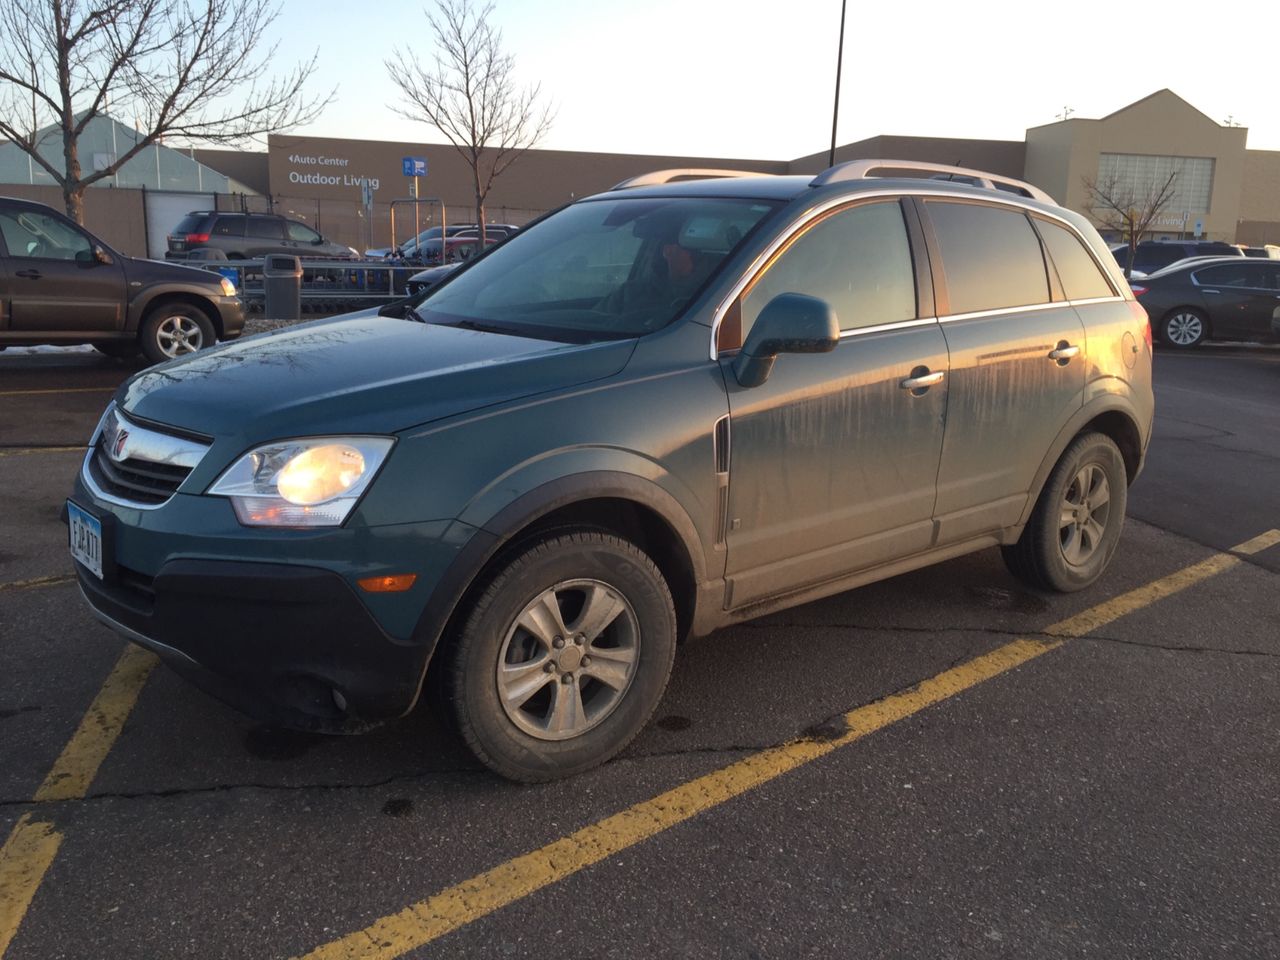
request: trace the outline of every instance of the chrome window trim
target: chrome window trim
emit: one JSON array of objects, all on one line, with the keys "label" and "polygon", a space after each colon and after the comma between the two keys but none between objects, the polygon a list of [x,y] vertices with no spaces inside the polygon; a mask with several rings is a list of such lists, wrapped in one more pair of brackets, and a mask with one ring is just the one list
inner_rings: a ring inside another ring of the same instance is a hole
[{"label": "chrome window trim", "polygon": [[1064,301],[1075,307],[1101,303],[1120,302],[1124,302],[1126,298],[1116,295],[1108,297],[1102,297],[1086,298]]},{"label": "chrome window trim", "polygon": [[926,317],[850,329],[841,331],[840,338],[841,340],[863,335],[921,326],[938,324],[938,317]]},{"label": "chrome window trim", "polygon": [[[1043,216],[1064,226],[1085,245],[1086,250],[1092,252],[1091,247],[1071,222],[1057,214],[1025,202],[1014,194],[993,195],[989,198],[964,195],[941,189],[899,188],[893,189],[881,189],[857,192],[834,197],[801,213],[757,256],[716,308],[712,319],[709,352],[710,359],[715,362],[719,356],[717,347],[718,333],[725,316],[732,305],[778,250],[813,221],[834,209],[864,200],[901,199],[911,197],[929,197],[1013,208],[1025,213]],[[970,314],[936,318],[938,322],[959,317],[966,318],[983,314]],[[1071,301],[1058,301],[1051,306],[1063,306]],[[927,322],[934,322],[933,318],[915,318]],[[1028,309],[1011,307],[1008,312]]]},{"label": "chrome window trim", "polygon": [[[149,504],[118,497],[102,489],[93,478],[90,464],[97,451],[99,440],[116,436],[122,423],[129,428],[124,457],[112,457],[113,461],[130,457],[152,463],[184,467],[193,470],[212,446],[160,432],[139,425],[120,414],[113,401],[108,407],[91,437],[81,469],[81,479],[96,499],[118,506],[140,510],[152,510],[161,508],[172,499],[172,494],[161,503]],[[185,477],[175,492],[187,481]]]}]

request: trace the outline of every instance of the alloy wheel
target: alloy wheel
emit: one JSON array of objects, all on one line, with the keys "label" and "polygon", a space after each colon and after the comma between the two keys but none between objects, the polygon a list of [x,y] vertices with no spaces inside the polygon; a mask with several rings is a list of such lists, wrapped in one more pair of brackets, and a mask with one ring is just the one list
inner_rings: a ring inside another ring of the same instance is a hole
[{"label": "alloy wheel", "polygon": [[160,322],[156,330],[156,341],[161,351],[168,357],[173,358],[198,351],[204,346],[204,335],[197,321],[190,317],[179,314],[166,318]]},{"label": "alloy wheel", "polygon": [[1173,315],[1166,323],[1165,332],[1169,340],[1177,346],[1191,346],[1198,342],[1203,336],[1203,324],[1199,316],[1193,313],[1185,312]]},{"label": "alloy wheel", "polygon": [[638,618],[623,594],[600,580],[581,579],[561,582],[542,592],[525,607],[508,631],[499,654],[496,675],[499,698],[506,715],[520,730],[538,739],[558,741],[574,738],[597,726],[617,708],[635,676],[639,662],[640,631]]},{"label": "alloy wheel", "polygon": [[1067,562],[1075,566],[1082,566],[1092,557],[1102,543],[1110,513],[1110,488],[1105,471],[1095,462],[1082,467],[1067,488],[1060,507],[1059,538],[1063,555]]}]

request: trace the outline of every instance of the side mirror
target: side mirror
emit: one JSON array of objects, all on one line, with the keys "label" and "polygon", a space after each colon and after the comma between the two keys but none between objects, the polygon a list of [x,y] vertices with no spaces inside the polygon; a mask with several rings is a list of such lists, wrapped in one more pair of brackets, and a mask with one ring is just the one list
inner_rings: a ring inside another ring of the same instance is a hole
[{"label": "side mirror", "polygon": [[114,260],[110,253],[100,246],[93,247],[93,257],[97,264],[109,265],[113,264]]},{"label": "side mirror", "polygon": [[313,245],[324,245],[327,241],[321,236],[317,236],[315,240],[311,241]]},{"label": "side mirror", "polygon": [[754,322],[740,352],[733,362],[733,372],[742,387],[757,387],[768,380],[778,353],[823,353],[833,351],[840,340],[840,329],[834,310],[822,299],[787,292],[776,297],[766,305]]}]

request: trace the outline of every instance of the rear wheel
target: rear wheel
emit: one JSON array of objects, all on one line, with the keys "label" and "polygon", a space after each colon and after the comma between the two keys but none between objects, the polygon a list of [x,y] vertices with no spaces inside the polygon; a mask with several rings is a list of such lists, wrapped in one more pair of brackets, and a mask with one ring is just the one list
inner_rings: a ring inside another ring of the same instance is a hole
[{"label": "rear wheel", "polygon": [[143,324],[140,340],[142,349],[149,360],[159,363],[185,355],[213,345],[216,339],[213,324],[202,310],[187,303],[178,302],[159,305],[149,313]]},{"label": "rear wheel", "polygon": [[1004,559],[1012,574],[1034,587],[1071,593],[1093,584],[1105,570],[1118,543],[1127,506],[1127,476],[1121,452],[1111,438],[1101,433],[1086,433],[1071,443],[1056,465],[1018,542],[1001,548]]},{"label": "rear wheel", "polygon": [[496,773],[516,781],[537,782],[568,776],[603,763],[626,746],[650,718],[666,686],[675,654],[676,618],[668,585],[652,560],[632,543],[609,534],[586,530],[547,537],[511,557],[484,589],[448,652],[440,683],[455,726],[477,758]]},{"label": "rear wheel", "polygon": [[1175,310],[1166,316],[1161,326],[1161,339],[1166,343],[1176,348],[1191,348],[1201,343],[1208,334],[1208,319],[1202,312],[1193,308],[1183,307]]}]

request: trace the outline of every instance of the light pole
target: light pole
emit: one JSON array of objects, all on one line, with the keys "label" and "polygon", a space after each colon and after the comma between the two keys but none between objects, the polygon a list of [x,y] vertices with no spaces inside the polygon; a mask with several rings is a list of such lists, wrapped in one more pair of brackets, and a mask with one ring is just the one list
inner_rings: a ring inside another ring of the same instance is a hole
[{"label": "light pole", "polygon": [[834,100],[831,142],[828,167],[835,166],[835,156],[840,88],[842,66],[843,41],[847,0],[841,0],[841,16]]}]

